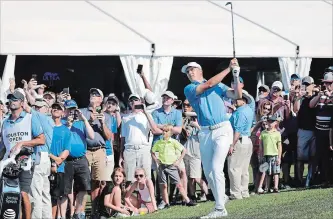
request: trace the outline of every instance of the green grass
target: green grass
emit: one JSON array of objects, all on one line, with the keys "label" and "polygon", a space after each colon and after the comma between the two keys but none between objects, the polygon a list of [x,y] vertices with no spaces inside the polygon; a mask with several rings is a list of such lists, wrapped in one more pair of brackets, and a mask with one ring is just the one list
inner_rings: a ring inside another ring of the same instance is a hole
[{"label": "green grass", "polygon": [[[333,218],[333,189],[313,189],[309,190],[284,192],[277,194],[255,195],[247,199],[231,201],[227,203],[226,207],[229,215],[227,218],[295,218],[299,219],[308,218]],[[210,212],[214,206],[214,202],[208,202],[204,203],[200,203],[199,206],[194,207],[174,206],[168,209],[159,211],[149,215],[138,217],[142,218],[197,218]]]}]

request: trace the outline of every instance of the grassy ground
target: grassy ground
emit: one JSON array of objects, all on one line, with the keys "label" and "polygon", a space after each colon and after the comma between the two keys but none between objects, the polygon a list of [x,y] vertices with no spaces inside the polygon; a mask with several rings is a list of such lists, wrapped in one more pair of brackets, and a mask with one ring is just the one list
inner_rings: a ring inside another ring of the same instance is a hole
[{"label": "grassy ground", "polygon": [[[279,194],[271,194],[250,196],[250,198],[241,200],[230,201],[226,206],[229,216],[226,218],[298,218],[326,218],[333,218],[333,189],[311,189],[309,190],[282,192]],[[150,215],[140,216],[140,218],[197,218],[210,212],[214,206],[214,202],[208,202],[204,203],[200,203],[199,206],[193,207],[174,206],[168,209],[157,212]]]}]

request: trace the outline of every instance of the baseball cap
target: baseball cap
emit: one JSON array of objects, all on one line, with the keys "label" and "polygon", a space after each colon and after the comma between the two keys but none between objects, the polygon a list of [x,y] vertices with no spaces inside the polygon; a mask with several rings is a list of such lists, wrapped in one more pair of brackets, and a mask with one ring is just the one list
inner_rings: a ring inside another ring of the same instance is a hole
[{"label": "baseball cap", "polygon": [[107,102],[109,100],[113,100],[118,104],[119,104],[119,100],[114,93],[113,93],[109,94],[109,96],[107,98]]},{"label": "baseball cap", "polygon": [[104,94],[103,93],[100,89],[96,88],[91,88],[89,91],[90,94],[95,91],[101,95],[102,99],[104,98]]},{"label": "baseball cap", "polygon": [[273,82],[273,83],[271,87],[274,88],[272,87],[276,87],[280,88],[281,91],[283,87],[283,86],[282,82],[278,81],[277,81]]},{"label": "baseball cap", "polygon": [[198,63],[194,62],[190,62],[186,65],[185,65],[181,68],[181,72],[187,74],[187,69],[190,67],[195,67],[200,69],[201,71],[202,69],[202,68]]},{"label": "baseball cap", "polygon": [[166,95],[167,96],[173,99],[177,99],[177,95],[176,97],[173,92],[169,91],[166,91],[161,95],[162,97]]},{"label": "baseball cap", "polygon": [[43,95],[44,98],[46,95],[50,95],[54,100],[55,98],[55,93],[50,91],[46,91]]},{"label": "baseball cap", "polygon": [[[239,79],[240,83],[244,83],[243,78],[239,76]],[[232,83],[234,83],[234,78],[233,76]]]},{"label": "baseball cap", "polygon": [[131,94],[128,99],[129,100],[133,98],[141,99],[139,95],[137,94]]},{"label": "baseball cap", "polygon": [[258,89],[259,91],[261,87],[262,88],[266,90],[268,93],[270,91],[269,87],[266,85],[261,85]]},{"label": "baseball cap", "polygon": [[52,104],[51,108],[53,108],[57,106],[61,108],[63,111],[64,109],[64,105],[60,103],[56,103]]},{"label": "baseball cap", "polygon": [[333,66],[329,66],[329,67],[325,69],[325,72],[333,72]]},{"label": "baseball cap", "polygon": [[15,89],[13,93],[7,95],[7,99],[11,99],[13,98],[18,99],[24,101],[25,97],[19,90]]},{"label": "baseball cap", "polygon": [[310,76],[307,76],[303,78],[302,81],[302,85],[304,83],[313,84],[314,83],[314,79]]},{"label": "baseball cap", "polygon": [[252,102],[252,100],[250,96],[247,91],[243,90],[242,91],[242,99],[245,99],[247,103],[248,104]]},{"label": "baseball cap", "polygon": [[299,80],[300,78],[301,77],[297,74],[296,73],[292,74],[290,78],[293,79]]},{"label": "baseball cap", "polygon": [[321,80],[324,82],[333,82],[333,72],[328,72],[324,74],[324,79]]},{"label": "baseball cap", "polygon": [[46,106],[44,107],[49,107],[48,103],[43,99],[36,99],[35,104],[34,102],[33,106],[41,107]]},{"label": "baseball cap", "polygon": [[64,104],[64,108],[66,109],[73,108],[78,108],[77,103],[73,100],[66,100]]}]

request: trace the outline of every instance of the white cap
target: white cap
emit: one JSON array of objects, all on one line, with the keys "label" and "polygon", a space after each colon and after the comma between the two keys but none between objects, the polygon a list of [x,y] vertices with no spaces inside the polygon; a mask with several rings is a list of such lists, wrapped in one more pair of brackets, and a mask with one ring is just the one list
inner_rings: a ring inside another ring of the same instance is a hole
[{"label": "white cap", "polygon": [[302,79],[302,83],[314,84],[312,83],[314,83],[314,79],[310,76],[307,76]]},{"label": "white cap", "polygon": [[272,87],[277,87],[281,89],[282,91],[283,86],[282,82],[278,81],[275,81],[272,85],[271,87],[274,88]]},{"label": "white cap", "polygon": [[189,64],[183,66],[181,70],[181,72],[187,74],[187,69],[190,67],[195,67],[200,69],[201,70],[202,70],[201,66],[197,63],[195,62],[192,62],[188,63]]},{"label": "white cap", "polygon": [[136,99],[141,99],[139,95],[137,94],[131,94],[128,99],[129,100],[134,97],[138,98]]},{"label": "white cap", "polygon": [[333,73],[331,72],[326,72],[324,75],[324,79],[321,80],[324,82],[332,82],[333,80]]},{"label": "white cap", "polygon": [[102,99],[104,99],[104,95],[102,91],[100,89],[96,88],[91,88],[89,92],[89,93],[93,93],[91,92],[95,91],[97,92],[101,95]]},{"label": "white cap", "polygon": [[161,96],[164,96],[165,95],[175,100],[176,98],[177,100],[177,96],[175,96],[173,92],[169,91],[165,91]]}]

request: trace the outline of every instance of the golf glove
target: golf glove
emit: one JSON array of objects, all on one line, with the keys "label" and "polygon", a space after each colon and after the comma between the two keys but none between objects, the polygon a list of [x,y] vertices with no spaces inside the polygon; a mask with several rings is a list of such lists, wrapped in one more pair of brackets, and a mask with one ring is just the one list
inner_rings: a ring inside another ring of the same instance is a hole
[{"label": "golf glove", "polygon": [[232,67],[232,73],[234,77],[239,77],[240,69],[240,67],[239,66],[236,66]]}]

